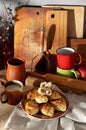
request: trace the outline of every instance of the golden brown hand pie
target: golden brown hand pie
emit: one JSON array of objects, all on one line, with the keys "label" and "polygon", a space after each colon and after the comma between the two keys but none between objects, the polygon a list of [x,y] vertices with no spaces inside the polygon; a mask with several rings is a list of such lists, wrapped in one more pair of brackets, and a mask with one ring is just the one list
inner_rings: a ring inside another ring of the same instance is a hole
[{"label": "golden brown hand pie", "polygon": [[27,99],[30,100],[35,100],[35,94],[37,93],[38,87],[36,87],[34,88],[29,91],[28,91],[27,95]]},{"label": "golden brown hand pie", "polygon": [[52,106],[48,103],[43,103],[45,104],[42,104],[40,109],[41,113],[47,116],[52,117],[53,117],[54,113],[54,107]]},{"label": "golden brown hand pie", "polygon": [[65,98],[59,98],[61,99],[53,100],[50,102],[54,108],[58,111],[62,111],[62,112],[66,111],[67,105],[65,100],[63,99]]},{"label": "golden brown hand pie", "polygon": [[47,103],[48,101],[48,97],[45,95],[39,94],[38,92],[36,93],[35,94],[35,101],[40,104],[41,103]]},{"label": "golden brown hand pie", "polygon": [[38,113],[39,111],[39,106],[35,101],[29,100],[25,103],[25,109],[26,113],[31,114],[29,115],[34,115]]},{"label": "golden brown hand pie", "polygon": [[61,98],[61,94],[55,90],[52,90],[52,95],[49,96],[50,101],[51,100],[60,99]]},{"label": "golden brown hand pie", "polygon": [[31,90],[27,93],[27,99],[30,100],[34,100],[38,103],[44,103],[48,102],[48,97],[45,95],[39,94],[38,91],[38,87],[35,88]]},{"label": "golden brown hand pie", "polygon": [[32,90],[28,92],[27,95],[27,99],[30,100],[28,99],[34,100],[34,94]]}]

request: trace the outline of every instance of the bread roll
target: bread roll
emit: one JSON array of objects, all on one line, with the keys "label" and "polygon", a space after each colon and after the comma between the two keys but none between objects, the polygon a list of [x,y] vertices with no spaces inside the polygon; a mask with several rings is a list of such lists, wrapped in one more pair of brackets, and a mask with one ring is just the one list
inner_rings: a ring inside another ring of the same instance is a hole
[{"label": "bread roll", "polygon": [[35,94],[35,101],[40,104],[41,103],[47,103],[48,101],[48,97],[45,95],[39,94],[38,92],[36,93]]},{"label": "bread roll", "polygon": [[60,99],[61,98],[61,94],[55,90],[52,90],[52,93],[49,97],[50,100]]},{"label": "bread roll", "polygon": [[47,116],[52,117],[53,117],[54,113],[54,107],[52,106],[48,103],[43,103],[45,104],[42,104],[40,109],[41,113]]},{"label": "bread roll", "polygon": [[66,111],[67,105],[66,100],[65,102],[64,98],[59,98],[61,99],[53,100],[51,102],[52,106],[58,111],[62,111],[62,112]]},{"label": "bread roll", "polygon": [[39,105],[34,101],[30,100],[26,102],[25,105],[25,112],[31,115],[34,115],[38,113],[39,111]]},{"label": "bread roll", "polygon": [[27,99],[30,100],[35,100],[35,94],[37,93],[38,87],[36,87],[34,88],[29,91],[28,91],[27,95]]},{"label": "bread roll", "polygon": [[48,97],[45,95],[39,94],[38,91],[38,87],[36,87],[34,88],[27,93],[27,99],[30,100],[34,100],[38,103],[41,104],[39,103],[44,103],[48,102]]}]

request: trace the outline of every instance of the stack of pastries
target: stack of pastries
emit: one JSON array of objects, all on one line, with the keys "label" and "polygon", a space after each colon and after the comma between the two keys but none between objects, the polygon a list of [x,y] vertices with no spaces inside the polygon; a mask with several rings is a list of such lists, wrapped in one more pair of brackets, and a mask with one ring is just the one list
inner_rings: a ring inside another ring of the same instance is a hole
[{"label": "stack of pastries", "polygon": [[[32,90],[28,91],[26,95],[26,99],[24,104],[24,108],[25,112],[29,114],[30,115],[35,115],[39,113],[41,113],[41,114],[49,117],[53,117],[56,111],[57,112],[65,112],[67,108],[67,103],[65,99],[62,95],[62,94],[55,90],[51,87],[50,87],[47,86],[46,88],[38,87],[33,88]],[[49,87],[49,91],[48,90]]]}]

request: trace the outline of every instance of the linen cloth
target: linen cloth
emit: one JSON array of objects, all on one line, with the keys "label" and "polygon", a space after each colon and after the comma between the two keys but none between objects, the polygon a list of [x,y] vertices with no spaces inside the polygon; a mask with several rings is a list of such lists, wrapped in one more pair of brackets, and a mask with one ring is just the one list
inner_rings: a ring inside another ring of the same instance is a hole
[{"label": "linen cloth", "polygon": [[49,120],[45,121],[47,120],[41,120],[32,118],[28,118],[27,114],[22,111],[22,109],[20,105],[16,106],[15,107],[8,120],[6,124],[5,125],[6,130],[86,130],[86,94],[83,94],[79,95],[69,92],[64,94],[67,96],[67,97],[69,101],[69,109],[67,113],[62,117],[58,119]]}]

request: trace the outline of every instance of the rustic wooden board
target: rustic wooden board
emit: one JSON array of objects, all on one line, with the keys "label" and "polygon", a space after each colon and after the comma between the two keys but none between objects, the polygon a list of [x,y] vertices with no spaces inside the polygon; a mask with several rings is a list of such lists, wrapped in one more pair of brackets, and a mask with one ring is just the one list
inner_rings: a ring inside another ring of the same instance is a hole
[{"label": "rustic wooden board", "polygon": [[[14,35],[14,56],[17,57],[21,57],[25,59],[26,63],[26,69],[31,69],[31,65],[32,59],[36,56],[36,57],[33,64],[33,68],[39,68],[46,67],[44,60],[46,60],[46,58],[44,59],[41,58],[43,57],[42,55],[37,56],[38,55],[40,51],[40,39],[41,35],[40,30],[43,25],[45,27],[44,44],[44,48],[45,52],[48,52],[48,50],[50,54],[56,54],[56,49],[59,47],[66,46],[67,44],[67,11],[65,10],[55,10],[46,8],[28,7],[20,7],[22,8],[17,8],[15,11],[15,18]],[[52,16],[54,15],[55,17]]]},{"label": "rustic wooden board", "polygon": [[58,8],[56,9],[61,8],[68,10],[68,28],[67,26],[68,30],[68,34],[67,37],[70,38],[83,38],[83,34],[84,22],[84,13],[85,7],[83,6],[64,6],[66,5],[62,6],[63,5],[60,6],[56,5],[52,6],[54,5],[49,6],[51,5],[46,5],[42,7],[51,8]]},{"label": "rustic wooden board", "polygon": [[63,10],[49,10],[51,11],[47,11],[46,18],[46,32],[47,38],[46,42],[47,40],[48,51],[53,54],[56,54],[56,49],[61,48],[59,47],[66,46],[67,44],[67,11]]},{"label": "rustic wooden board", "polygon": [[[26,68],[30,69],[31,68],[31,64],[33,57],[37,55],[39,53],[40,47],[39,49],[40,39],[40,30],[41,26],[45,23],[43,23],[43,19],[45,19],[44,17],[44,13],[42,9],[40,8],[23,7],[21,8],[17,8],[15,14],[16,12],[15,17],[16,17],[15,21],[14,34],[15,32],[14,39],[14,56],[21,57],[23,57],[25,59],[26,63]],[[35,65],[37,63],[36,59],[35,61]],[[37,59],[38,61],[38,58]]]}]

